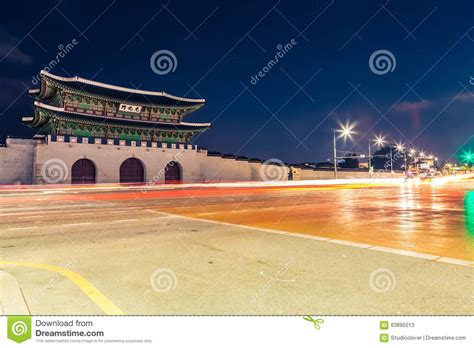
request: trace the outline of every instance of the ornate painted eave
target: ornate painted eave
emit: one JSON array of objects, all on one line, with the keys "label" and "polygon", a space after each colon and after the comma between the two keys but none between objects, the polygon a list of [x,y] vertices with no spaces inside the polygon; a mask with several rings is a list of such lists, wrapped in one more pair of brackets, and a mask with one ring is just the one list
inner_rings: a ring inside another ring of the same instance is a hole
[{"label": "ornate painted eave", "polygon": [[42,70],[40,73],[41,84],[39,89],[31,89],[29,93],[40,99],[50,99],[59,90],[68,92],[87,97],[100,99],[101,100],[121,103],[136,104],[151,107],[155,107],[180,108],[189,109],[189,113],[203,106],[206,99],[195,99],[179,97],[163,92],[150,91],[123,87],[113,85],[94,81],[78,77],[61,77]]},{"label": "ornate painted eave", "polygon": [[85,114],[64,110],[64,108],[50,105],[35,101],[35,117],[23,117],[22,120],[28,125],[32,127],[44,126],[49,120],[49,118],[44,116],[44,113],[57,115],[67,117],[65,118],[79,120],[83,123],[92,124],[103,124],[119,126],[122,125],[126,125],[134,127],[153,129],[166,129],[183,130],[204,131],[210,127],[211,123],[192,123],[186,122],[170,123],[141,120],[125,119],[121,119],[114,117],[100,116]]}]

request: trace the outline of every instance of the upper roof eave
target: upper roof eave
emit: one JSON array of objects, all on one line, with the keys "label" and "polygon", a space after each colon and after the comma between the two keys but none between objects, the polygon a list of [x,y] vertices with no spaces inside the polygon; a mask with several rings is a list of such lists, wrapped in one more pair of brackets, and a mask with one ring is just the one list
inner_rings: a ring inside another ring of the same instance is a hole
[{"label": "upper roof eave", "polygon": [[[128,93],[132,95],[154,98],[152,97],[160,97],[175,103],[175,104],[182,103],[186,103],[189,105],[179,105],[182,106],[196,106],[200,104],[204,104],[206,100],[204,99],[194,99],[175,96],[164,92],[160,92],[143,90],[117,86],[82,78],[77,76],[73,77],[64,77],[56,75],[42,69],[39,76],[49,78],[61,84],[83,84],[95,88],[115,91],[121,93]],[[39,92],[35,88],[29,91]]]},{"label": "upper roof eave", "polygon": [[50,105],[35,101],[34,106],[38,108],[55,112],[64,114],[75,115],[79,117],[91,118],[99,118],[106,119],[111,121],[120,122],[128,122],[150,126],[151,125],[177,126],[189,127],[194,128],[207,128],[211,127],[211,123],[196,123],[182,122],[174,124],[175,123],[168,123],[156,121],[138,120],[123,119],[119,119],[114,117],[93,115],[73,112],[72,111],[64,110],[64,108]]}]

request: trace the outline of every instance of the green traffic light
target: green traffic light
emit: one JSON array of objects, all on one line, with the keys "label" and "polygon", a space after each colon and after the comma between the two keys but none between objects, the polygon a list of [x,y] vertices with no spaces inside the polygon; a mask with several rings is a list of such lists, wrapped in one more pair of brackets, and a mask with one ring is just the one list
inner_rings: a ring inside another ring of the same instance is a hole
[{"label": "green traffic light", "polygon": [[460,156],[463,158],[463,162],[471,163],[473,161],[474,157],[474,155],[469,151],[470,152],[464,151],[462,155]]}]

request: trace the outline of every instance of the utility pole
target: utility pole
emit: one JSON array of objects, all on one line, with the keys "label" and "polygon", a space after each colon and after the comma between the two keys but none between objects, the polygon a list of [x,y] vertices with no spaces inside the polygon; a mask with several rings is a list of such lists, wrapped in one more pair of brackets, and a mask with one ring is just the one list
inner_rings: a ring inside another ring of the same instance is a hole
[{"label": "utility pole", "polygon": [[334,130],[333,146],[334,164],[334,179],[337,179],[337,160],[336,143],[336,131]]},{"label": "utility pole", "polygon": [[372,176],[372,172],[371,168],[372,164],[371,155],[371,142],[369,138],[368,156],[368,163],[369,175],[370,179]]},{"label": "utility pole", "polygon": [[392,145],[390,145],[390,162],[391,174],[392,179],[393,177],[393,162],[392,149]]}]

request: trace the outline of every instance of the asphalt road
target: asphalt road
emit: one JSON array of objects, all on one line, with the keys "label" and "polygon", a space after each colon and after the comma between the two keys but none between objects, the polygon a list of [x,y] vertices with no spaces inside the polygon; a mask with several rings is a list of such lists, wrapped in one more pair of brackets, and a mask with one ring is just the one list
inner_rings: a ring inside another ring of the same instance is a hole
[{"label": "asphalt road", "polygon": [[[47,190],[0,193],[1,267],[17,280],[30,312],[36,314],[305,314],[474,314],[474,268],[423,258],[424,254],[469,261],[473,259],[473,181],[438,185],[403,185],[381,186],[354,185],[339,187],[199,188],[160,190],[126,189],[85,192],[81,189]],[[366,247],[359,244],[350,245],[327,242],[327,238],[343,240],[421,253],[411,257]]]}]

